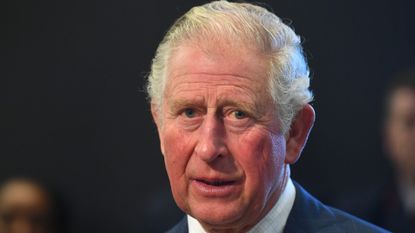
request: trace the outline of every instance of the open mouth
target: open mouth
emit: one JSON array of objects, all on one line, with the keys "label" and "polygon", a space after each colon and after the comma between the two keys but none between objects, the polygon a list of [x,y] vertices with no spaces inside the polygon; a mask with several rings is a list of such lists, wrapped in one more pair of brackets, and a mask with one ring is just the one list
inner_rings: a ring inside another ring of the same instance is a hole
[{"label": "open mouth", "polygon": [[193,181],[191,187],[194,194],[200,197],[207,198],[231,198],[236,196],[242,191],[242,187],[238,179],[205,178],[201,178],[192,179]]},{"label": "open mouth", "polygon": [[214,186],[220,186],[231,185],[235,183],[235,181],[229,181],[213,180],[205,180],[197,179],[196,181],[209,185]]}]

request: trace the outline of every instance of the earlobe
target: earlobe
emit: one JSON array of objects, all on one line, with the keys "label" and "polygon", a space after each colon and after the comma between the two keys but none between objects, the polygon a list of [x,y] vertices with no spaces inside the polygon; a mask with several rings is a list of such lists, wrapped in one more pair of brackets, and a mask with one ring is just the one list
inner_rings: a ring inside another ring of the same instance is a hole
[{"label": "earlobe", "polygon": [[307,103],[298,113],[291,125],[291,127],[287,137],[286,144],[286,155],[285,162],[288,164],[292,164],[296,162],[299,158],[308,138],[308,136],[313,126],[315,118],[315,112],[312,106]]}]

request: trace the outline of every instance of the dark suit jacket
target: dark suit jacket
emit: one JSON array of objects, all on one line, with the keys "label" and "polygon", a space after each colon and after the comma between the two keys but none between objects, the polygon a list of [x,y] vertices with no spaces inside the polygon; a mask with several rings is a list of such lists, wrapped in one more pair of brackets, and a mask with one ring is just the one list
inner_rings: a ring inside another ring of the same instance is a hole
[{"label": "dark suit jacket", "polygon": [[[294,204],[287,221],[284,231],[284,233],[387,233],[388,231],[382,229],[339,210],[326,206],[319,201],[304,190],[301,186],[294,182],[296,189],[296,195]],[[166,233],[188,233],[187,218],[185,217],[175,226]]]}]

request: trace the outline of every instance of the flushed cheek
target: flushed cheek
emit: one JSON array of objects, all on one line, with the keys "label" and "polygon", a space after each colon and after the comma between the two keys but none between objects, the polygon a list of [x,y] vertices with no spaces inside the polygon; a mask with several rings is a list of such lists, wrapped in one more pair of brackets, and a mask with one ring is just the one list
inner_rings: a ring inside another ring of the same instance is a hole
[{"label": "flushed cheek", "polygon": [[284,145],[280,137],[273,135],[267,131],[257,131],[238,138],[238,140],[234,143],[236,149],[240,151],[240,160],[244,162],[249,168],[260,168],[265,169],[272,165],[283,161],[284,154],[283,153]]},{"label": "flushed cheek", "polygon": [[[169,127],[164,129],[161,136],[163,143],[163,148],[165,159],[169,164],[173,166],[175,170],[183,172],[185,171],[185,167],[192,153],[193,149],[192,140],[192,136],[187,133],[177,129],[179,127]],[[168,166],[167,169],[171,169]]]},{"label": "flushed cheek", "polygon": [[[238,144],[243,146],[239,148],[240,153],[237,159],[244,171],[246,178],[246,189],[248,189],[247,194],[262,195],[266,196],[274,187],[278,180],[279,173],[282,173],[282,168],[284,159],[282,154],[278,153],[279,149],[269,132],[258,132],[256,133],[251,133],[245,137],[241,137]],[[257,191],[261,190],[261,192]]]},{"label": "flushed cheek", "polygon": [[181,208],[183,208],[185,204],[185,200],[188,194],[188,180],[185,171],[192,152],[192,142],[191,138],[180,132],[176,130],[172,130],[166,129],[163,133],[164,156],[165,164],[172,190],[173,195],[176,201]]}]

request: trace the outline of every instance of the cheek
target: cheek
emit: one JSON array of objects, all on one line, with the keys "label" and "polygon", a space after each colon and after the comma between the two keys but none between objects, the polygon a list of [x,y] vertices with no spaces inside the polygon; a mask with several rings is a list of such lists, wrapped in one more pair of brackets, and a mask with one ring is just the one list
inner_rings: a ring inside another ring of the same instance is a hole
[{"label": "cheek", "polygon": [[238,158],[240,165],[243,169],[248,182],[251,186],[266,187],[272,187],[278,180],[284,164],[285,154],[285,141],[283,136],[277,135],[273,135],[267,131],[265,132],[259,132],[247,134],[246,136],[240,138],[239,143],[240,158]]},{"label": "cheek", "polygon": [[170,177],[175,177],[183,175],[188,161],[192,152],[191,142],[189,137],[175,129],[166,129],[163,133],[163,144],[164,158],[167,171]]},{"label": "cheek", "polygon": [[187,200],[188,194],[188,180],[186,176],[186,169],[193,150],[190,136],[178,131],[171,128],[172,130],[167,129],[163,131],[162,135],[163,139],[163,143],[164,159],[166,169],[170,183],[172,193],[177,205],[183,210],[187,210],[188,208]]},{"label": "cheek", "polygon": [[405,135],[405,132],[396,127],[397,128],[393,128],[390,130],[388,139],[389,149],[391,150],[391,154],[399,159],[406,154],[405,152],[407,149],[408,145],[408,141]]},{"label": "cheek", "polygon": [[257,164],[264,165],[262,167],[266,167],[281,163],[284,161],[285,153],[285,141],[283,135],[276,135],[271,133],[267,131],[261,131],[259,132],[252,132],[244,136],[239,138],[238,143],[240,145],[240,149],[239,149],[242,153],[245,152],[244,160],[248,160],[253,164]]}]

